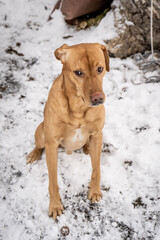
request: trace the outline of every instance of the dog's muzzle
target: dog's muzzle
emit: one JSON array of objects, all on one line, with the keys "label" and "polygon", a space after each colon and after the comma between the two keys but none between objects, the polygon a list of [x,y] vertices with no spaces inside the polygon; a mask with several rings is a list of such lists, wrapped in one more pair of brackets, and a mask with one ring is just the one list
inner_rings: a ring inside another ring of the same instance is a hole
[{"label": "dog's muzzle", "polygon": [[104,97],[102,93],[100,92],[96,92],[91,95],[91,100],[92,106],[96,106],[100,104],[103,104],[104,100]]}]

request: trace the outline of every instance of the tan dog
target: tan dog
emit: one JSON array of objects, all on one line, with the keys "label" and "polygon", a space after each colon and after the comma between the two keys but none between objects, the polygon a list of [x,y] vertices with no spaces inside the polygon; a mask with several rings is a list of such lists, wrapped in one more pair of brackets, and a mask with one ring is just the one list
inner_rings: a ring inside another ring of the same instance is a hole
[{"label": "tan dog", "polygon": [[102,87],[103,78],[107,69],[109,72],[109,57],[105,46],[96,43],[94,44],[82,44],[71,46],[64,45],[55,51],[55,57],[63,63],[63,69],[61,75],[55,80],[51,88],[45,108],[44,113],[44,120],[38,127],[35,133],[35,139],[36,147],[27,157],[27,163],[31,163],[34,161],[39,159],[45,147],[46,153],[46,157],[49,176],[49,192],[50,196],[49,215],[56,219],[57,215],[61,215],[63,210],[64,210],[60,200],[59,189],[57,181],[57,169],[58,147],[61,145],[65,147],[66,152],[70,154],[75,150],[83,147],[84,152],[90,154],[93,169],[90,184],[89,198],[92,202],[99,201],[102,196],[100,188],[100,160],[102,145],[102,130],[105,119],[105,110],[103,104],[105,97]]}]

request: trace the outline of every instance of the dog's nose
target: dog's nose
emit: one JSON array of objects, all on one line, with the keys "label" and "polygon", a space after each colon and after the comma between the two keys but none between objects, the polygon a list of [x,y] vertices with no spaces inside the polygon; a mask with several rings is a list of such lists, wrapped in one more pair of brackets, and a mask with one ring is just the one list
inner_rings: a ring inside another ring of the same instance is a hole
[{"label": "dog's nose", "polygon": [[96,92],[91,95],[91,99],[92,105],[95,105],[93,106],[97,105],[102,104],[104,100],[103,94],[100,92]]}]

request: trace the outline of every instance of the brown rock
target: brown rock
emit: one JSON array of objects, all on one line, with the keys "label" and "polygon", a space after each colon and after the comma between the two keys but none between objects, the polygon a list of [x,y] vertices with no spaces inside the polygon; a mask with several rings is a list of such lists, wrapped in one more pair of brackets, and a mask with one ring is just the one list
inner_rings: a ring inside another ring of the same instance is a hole
[{"label": "brown rock", "polygon": [[[125,58],[138,52],[142,53],[146,50],[151,50],[150,25],[150,20],[151,0],[119,0],[119,5],[117,8],[113,1],[112,9],[114,13],[115,23],[116,30],[119,36],[113,39],[105,41],[107,44],[109,52],[116,57]],[[153,0],[153,39],[154,49],[160,51],[160,9],[159,0]],[[128,22],[132,22],[133,23],[128,25]],[[119,14],[116,12],[119,11]]]}]

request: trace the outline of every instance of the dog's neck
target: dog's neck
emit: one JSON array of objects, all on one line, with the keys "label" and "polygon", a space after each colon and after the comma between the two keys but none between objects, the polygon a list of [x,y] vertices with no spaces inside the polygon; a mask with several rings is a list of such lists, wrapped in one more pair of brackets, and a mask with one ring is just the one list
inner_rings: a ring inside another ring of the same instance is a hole
[{"label": "dog's neck", "polygon": [[[87,105],[84,101],[82,97],[81,96],[77,96],[77,91],[74,84],[66,77],[64,79],[64,74],[63,76],[63,88],[64,92],[67,97],[68,101],[69,109],[71,117],[79,118],[83,118],[85,114],[85,113],[89,107]],[[67,85],[66,83],[67,80]]]}]

